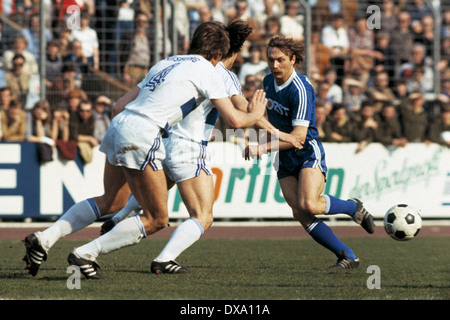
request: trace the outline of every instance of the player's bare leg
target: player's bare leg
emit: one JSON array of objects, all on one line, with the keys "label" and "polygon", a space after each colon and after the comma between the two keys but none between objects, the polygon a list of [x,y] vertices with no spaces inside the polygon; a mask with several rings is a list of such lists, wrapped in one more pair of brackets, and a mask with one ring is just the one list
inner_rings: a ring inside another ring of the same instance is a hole
[{"label": "player's bare leg", "polygon": [[152,273],[191,273],[188,269],[179,265],[175,260],[182,252],[194,244],[208,228],[212,225],[213,221],[214,186],[213,181],[213,177],[202,171],[199,176],[178,183],[178,188],[183,201],[189,213],[190,218],[179,225],[172,235],[169,241],[157,258],[152,262],[151,269]]},{"label": "player's bare leg", "polygon": [[121,169],[106,162],[104,172],[104,193],[101,197],[90,198],[75,204],[51,226],[45,230],[41,232],[32,233],[25,238],[24,243],[26,247],[26,254],[23,260],[26,262],[26,269],[34,276],[36,275],[42,262],[46,260],[48,252],[55,242],[61,238],[73,233],[91,224],[103,215],[114,212],[113,210],[119,209],[125,205],[130,191],[126,183],[125,178]]},{"label": "player's bare leg", "polygon": [[338,258],[338,263],[332,268],[357,268],[359,265],[359,260],[354,254],[352,250],[339,240],[332,231],[323,221],[316,218],[315,215],[323,214],[326,209],[326,202],[324,198],[321,194],[324,188],[324,177],[320,168],[303,168],[300,172],[298,181],[292,176],[280,180],[280,185],[287,202],[293,210],[293,215],[302,225],[313,239],[321,245],[335,254]]}]

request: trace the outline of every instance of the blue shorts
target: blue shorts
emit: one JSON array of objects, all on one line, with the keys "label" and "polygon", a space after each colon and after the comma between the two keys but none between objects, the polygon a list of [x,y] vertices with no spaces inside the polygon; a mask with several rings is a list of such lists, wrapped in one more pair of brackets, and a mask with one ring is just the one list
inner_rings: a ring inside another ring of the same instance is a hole
[{"label": "blue shorts", "polygon": [[301,168],[314,168],[319,167],[326,178],[327,168],[325,158],[325,152],[322,143],[318,140],[309,140],[304,145],[303,149],[292,148],[287,150],[280,151],[277,156],[279,158],[275,162],[274,166],[277,171],[277,176],[279,180],[290,176],[294,176],[298,180]]}]

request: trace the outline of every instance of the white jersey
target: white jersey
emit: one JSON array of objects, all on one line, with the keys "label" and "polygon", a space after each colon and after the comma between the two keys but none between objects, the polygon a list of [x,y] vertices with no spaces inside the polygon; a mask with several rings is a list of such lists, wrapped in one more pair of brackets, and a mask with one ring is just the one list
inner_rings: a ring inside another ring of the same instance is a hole
[{"label": "white jersey", "polygon": [[158,126],[168,132],[173,125],[180,121],[198,106],[202,102],[206,99],[218,99],[228,97],[224,84],[214,67],[211,63],[201,56],[197,55],[181,55],[170,57],[162,60],[152,67],[147,75],[138,85],[140,91],[136,99],[125,106],[126,111],[137,114],[149,119]]},{"label": "white jersey", "polygon": [[[198,143],[207,144],[211,136],[219,115],[219,113],[210,100],[206,100],[194,110],[185,118],[174,126],[171,131],[171,135],[176,138],[177,137],[187,139]],[[237,76],[225,67],[222,62],[219,62],[215,68],[222,79],[227,93],[230,98],[235,95],[242,94],[241,87]]]}]

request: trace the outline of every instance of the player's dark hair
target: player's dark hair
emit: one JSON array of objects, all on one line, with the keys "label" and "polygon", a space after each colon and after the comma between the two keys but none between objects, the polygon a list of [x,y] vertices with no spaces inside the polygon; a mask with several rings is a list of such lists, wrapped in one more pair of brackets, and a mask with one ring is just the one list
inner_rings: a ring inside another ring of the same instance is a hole
[{"label": "player's dark hair", "polygon": [[296,58],[295,65],[302,66],[305,60],[305,48],[302,42],[289,38],[282,36],[277,36],[270,39],[268,44],[267,49],[275,47],[279,49],[286,55],[291,59],[294,55]]},{"label": "player's dark hair", "polygon": [[251,33],[254,29],[244,20],[240,19],[236,19],[226,26],[225,29],[228,33],[230,40],[230,49],[227,55],[223,58],[229,58],[235,53],[240,52],[243,45],[247,38]]},{"label": "player's dark hair", "polygon": [[217,55],[219,55],[223,58],[227,55],[230,48],[230,42],[228,34],[225,29],[225,27],[222,23],[215,21],[209,21],[201,24],[195,29],[188,52],[188,54],[196,54],[203,55],[207,60],[211,60],[213,58]]}]

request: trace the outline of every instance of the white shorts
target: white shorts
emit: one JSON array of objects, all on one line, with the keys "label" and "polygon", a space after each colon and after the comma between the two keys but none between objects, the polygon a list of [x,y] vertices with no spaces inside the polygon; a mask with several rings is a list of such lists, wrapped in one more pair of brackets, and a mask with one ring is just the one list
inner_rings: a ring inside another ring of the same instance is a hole
[{"label": "white shorts", "polygon": [[113,165],[118,166],[122,166],[133,169],[144,170],[148,164],[156,171],[162,169],[162,162],[165,157],[165,150],[161,135],[161,130],[158,126],[142,116],[124,110],[113,119],[100,145],[100,151],[105,153],[109,162]]},{"label": "white shorts", "polygon": [[212,175],[212,171],[210,167],[210,154],[206,146],[187,139],[172,137],[164,140],[163,138],[166,153],[166,157],[163,163],[163,167],[166,174],[172,181],[176,183],[193,178],[198,176],[202,170],[208,175]]}]

